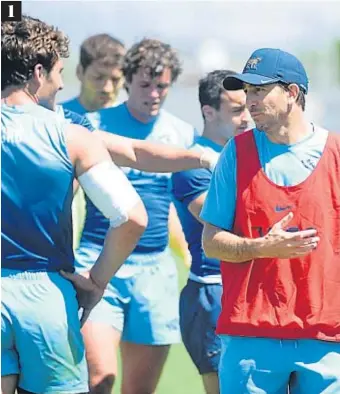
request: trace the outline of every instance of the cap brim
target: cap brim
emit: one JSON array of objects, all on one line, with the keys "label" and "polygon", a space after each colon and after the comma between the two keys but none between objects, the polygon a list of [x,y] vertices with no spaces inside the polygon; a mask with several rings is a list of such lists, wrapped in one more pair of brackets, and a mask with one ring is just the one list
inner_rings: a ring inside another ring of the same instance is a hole
[{"label": "cap brim", "polygon": [[246,73],[242,74],[238,74],[231,76],[228,77],[223,80],[223,87],[227,90],[232,90],[241,89],[243,85],[243,83],[246,83],[252,85],[267,85],[273,83],[279,82],[281,80],[278,78],[271,78],[265,77],[261,75],[250,73]]}]

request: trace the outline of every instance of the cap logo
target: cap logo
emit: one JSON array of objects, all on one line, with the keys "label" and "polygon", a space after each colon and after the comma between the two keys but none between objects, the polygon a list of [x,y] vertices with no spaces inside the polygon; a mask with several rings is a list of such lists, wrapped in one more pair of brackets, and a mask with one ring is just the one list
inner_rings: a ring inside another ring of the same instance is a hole
[{"label": "cap logo", "polygon": [[257,68],[258,63],[263,59],[260,57],[256,57],[254,58],[250,58],[246,64],[245,69],[247,69],[256,70]]}]

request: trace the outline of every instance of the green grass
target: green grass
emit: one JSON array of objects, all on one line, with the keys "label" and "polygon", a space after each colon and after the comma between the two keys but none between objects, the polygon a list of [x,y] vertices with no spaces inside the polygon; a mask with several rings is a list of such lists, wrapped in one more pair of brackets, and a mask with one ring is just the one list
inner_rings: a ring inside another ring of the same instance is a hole
[{"label": "green grass", "polygon": [[[157,389],[157,394],[204,394],[204,391],[201,379],[186,350],[183,344],[178,344],[171,347],[170,353],[165,365],[161,379]],[[78,245],[79,237],[79,233],[82,226],[85,211],[83,198],[81,193],[78,192],[75,198],[75,202],[73,208],[74,234],[76,234],[74,241],[74,246]],[[178,258],[177,262],[180,290],[184,286],[187,280],[188,270]],[[121,380],[121,369],[119,363],[119,375],[113,393],[118,394],[120,393]]]}]

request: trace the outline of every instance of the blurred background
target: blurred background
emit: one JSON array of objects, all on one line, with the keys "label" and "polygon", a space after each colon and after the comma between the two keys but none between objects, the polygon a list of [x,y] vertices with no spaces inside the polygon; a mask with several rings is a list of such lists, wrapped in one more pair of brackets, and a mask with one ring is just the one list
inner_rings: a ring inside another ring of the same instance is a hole
[{"label": "blurred background", "polygon": [[[307,99],[306,115],[319,124],[334,131],[340,131],[340,1],[331,2],[285,1],[280,2],[242,1],[64,1],[25,1],[23,3],[23,12],[59,27],[71,38],[71,57],[66,61],[64,74],[65,88],[59,95],[59,102],[78,94],[79,85],[75,73],[81,42],[89,36],[98,33],[108,33],[122,40],[127,47],[144,37],[157,38],[169,43],[178,50],[183,63],[184,71],[170,92],[165,107],[176,115],[194,124],[199,131],[203,125],[197,97],[197,80],[206,73],[218,68],[229,68],[240,72],[254,49],[262,47],[278,47],[293,53],[305,64],[310,81],[310,89]],[[157,393],[162,394],[204,394],[201,381],[183,346],[173,346],[165,368]],[[183,286],[187,278],[187,269],[178,258],[180,286]],[[122,92],[120,99],[124,100],[126,93]],[[119,394],[119,384],[114,392]]]},{"label": "blurred background", "polygon": [[65,89],[59,96],[60,101],[78,93],[78,82],[75,76],[75,71],[81,42],[90,35],[100,33],[108,33],[122,40],[127,47],[145,37],[157,38],[167,42],[178,49],[185,71],[171,90],[165,107],[193,124],[200,130],[202,122],[197,97],[197,81],[203,74],[217,68],[228,68],[241,71],[251,52],[258,47],[277,47],[291,52],[301,59],[307,70],[310,81],[310,92],[307,98],[306,114],[317,123],[340,132],[340,1],[273,1],[269,2],[253,1],[114,1],[23,1],[23,12],[57,26],[71,38],[71,57],[66,61],[65,74]]}]

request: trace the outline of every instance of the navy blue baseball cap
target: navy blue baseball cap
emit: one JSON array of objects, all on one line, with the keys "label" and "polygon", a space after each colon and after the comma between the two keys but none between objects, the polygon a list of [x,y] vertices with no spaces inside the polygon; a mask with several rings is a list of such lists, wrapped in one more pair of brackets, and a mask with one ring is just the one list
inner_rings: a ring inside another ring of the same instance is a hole
[{"label": "navy blue baseball cap", "polygon": [[224,79],[223,85],[226,90],[234,90],[240,88],[240,83],[246,83],[252,85],[265,85],[279,82],[287,84],[293,83],[298,85],[301,90],[307,95],[308,89],[308,78],[304,67],[300,61],[293,55],[279,49],[267,48],[262,48],[253,52],[253,53],[247,62],[243,70],[242,74],[231,75]]}]

